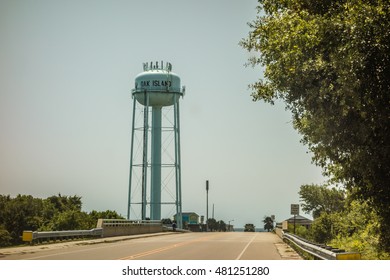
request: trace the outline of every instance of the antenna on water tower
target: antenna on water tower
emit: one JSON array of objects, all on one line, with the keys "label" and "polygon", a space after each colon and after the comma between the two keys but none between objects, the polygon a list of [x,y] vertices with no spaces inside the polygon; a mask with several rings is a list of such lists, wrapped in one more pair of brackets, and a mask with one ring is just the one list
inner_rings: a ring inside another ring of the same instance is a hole
[{"label": "antenna on water tower", "polygon": [[[172,72],[172,63],[161,64],[152,62],[143,64],[143,72],[137,75],[135,79],[135,87],[132,91],[133,105],[133,112],[130,157],[130,168],[127,219],[138,215],[141,219],[162,220],[162,205],[175,205],[177,227],[182,228],[181,172],[180,135],[179,99],[183,96],[185,90],[181,86],[179,76]],[[164,147],[164,152],[173,152],[174,156],[162,154],[162,145],[166,142],[173,142],[168,140],[162,143],[162,137],[164,133],[173,133],[174,147]],[[172,112],[173,107],[173,121],[169,117],[169,111]],[[136,150],[134,146],[137,140],[140,148]],[[136,116],[137,107],[143,112]],[[148,206],[151,215],[147,218],[147,210]],[[166,191],[167,195],[162,196],[162,190]],[[164,115],[162,113],[165,109],[169,110]],[[172,186],[173,176],[175,180]],[[148,177],[150,172],[150,182]]]}]

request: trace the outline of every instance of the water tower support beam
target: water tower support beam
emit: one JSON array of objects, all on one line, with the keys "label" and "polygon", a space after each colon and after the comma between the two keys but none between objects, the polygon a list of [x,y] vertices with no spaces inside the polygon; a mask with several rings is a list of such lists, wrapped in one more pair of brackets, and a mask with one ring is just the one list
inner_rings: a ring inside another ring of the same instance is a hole
[{"label": "water tower support beam", "polygon": [[149,95],[145,90],[144,95],[144,105],[145,103],[144,112],[144,125],[143,146],[142,179],[142,211],[141,209],[142,216],[142,220],[146,220],[146,210],[147,200],[146,196],[147,188],[147,180],[148,158],[148,145],[149,123]]},{"label": "water tower support beam", "polygon": [[131,186],[132,182],[133,162],[133,154],[134,140],[135,120],[135,116],[136,100],[134,96],[133,97],[133,109],[131,137],[130,159],[130,163],[129,182],[128,203],[127,215],[127,219],[130,220],[131,204]]},{"label": "water tower support beam", "polygon": [[176,208],[177,224],[178,228],[183,228],[182,219],[182,205],[181,182],[181,170],[180,137],[180,126],[179,109],[178,94],[174,94],[174,118],[175,152],[175,161],[176,183]]},{"label": "water tower support beam", "polygon": [[162,162],[161,158],[162,152],[161,153],[162,125],[162,108],[157,106],[152,106],[152,113],[151,148],[151,195],[150,210],[151,214],[150,216],[151,220],[161,220],[161,170]]}]

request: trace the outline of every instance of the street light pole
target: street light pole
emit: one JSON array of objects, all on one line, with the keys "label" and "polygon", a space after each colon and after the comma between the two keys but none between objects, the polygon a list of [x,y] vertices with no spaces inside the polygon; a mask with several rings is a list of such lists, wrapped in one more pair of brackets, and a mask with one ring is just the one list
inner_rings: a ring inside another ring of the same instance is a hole
[{"label": "street light pole", "polygon": [[208,208],[208,198],[209,186],[209,182],[210,181],[206,180],[206,231],[208,231],[208,221],[209,223],[208,219],[209,221]]},{"label": "street light pole", "polygon": [[228,231],[231,231],[230,225],[230,221],[231,222],[235,220],[229,220],[228,223]]}]

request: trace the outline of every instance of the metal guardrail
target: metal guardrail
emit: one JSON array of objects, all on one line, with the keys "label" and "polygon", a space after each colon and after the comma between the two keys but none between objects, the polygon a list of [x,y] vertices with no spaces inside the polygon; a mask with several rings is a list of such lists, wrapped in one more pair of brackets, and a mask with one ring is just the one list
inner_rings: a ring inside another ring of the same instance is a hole
[{"label": "metal guardrail", "polygon": [[295,235],[287,233],[283,231],[283,239],[287,239],[300,249],[309,254],[317,259],[324,260],[360,260],[361,258],[360,253],[350,252],[345,252],[345,250],[336,248],[322,244],[314,243]]},{"label": "metal guardrail", "polygon": [[23,240],[24,241],[31,242],[35,240],[42,239],[60,239],[74,237],[101,237],[103,233],[103,229],[101,228],[94,228],[96,229],[86,230],[78,230],[56,231],[46,231],[40,232],[34,231],[23,231],[22,241]]}]

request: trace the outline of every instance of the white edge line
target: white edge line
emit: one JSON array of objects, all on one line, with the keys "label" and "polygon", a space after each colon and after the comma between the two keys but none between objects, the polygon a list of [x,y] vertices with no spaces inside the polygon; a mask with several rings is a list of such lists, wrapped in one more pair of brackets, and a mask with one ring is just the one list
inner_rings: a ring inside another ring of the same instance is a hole
[{"label": "white edge line", "polygon": [[257,236],[257,232],[252,238],[246,245],[244,248],[235,260],[239,260],[245,252],[249,246],[253,241],[256,237]]}]

